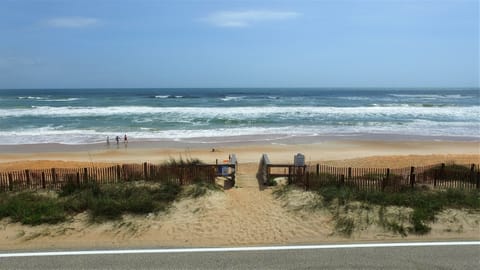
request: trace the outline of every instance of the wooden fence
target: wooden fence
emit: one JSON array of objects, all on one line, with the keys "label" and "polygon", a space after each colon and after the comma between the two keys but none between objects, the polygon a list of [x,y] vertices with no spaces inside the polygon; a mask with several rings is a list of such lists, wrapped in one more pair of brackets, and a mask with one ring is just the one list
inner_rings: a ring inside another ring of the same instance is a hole
[{"label": "wooden fence", "polygon": [[[479,166],[474,164],[468,165],[449,165],[441,164],[419,167],[398,168],[394,169],[384,168],[358,168],[336,167],[325,165],[317,164],[313,166],[295,166],[292,164],[272,164],[268,158],[268,156],[264,154],[261,159],[257,176],[262,179],[264,184],[276,177],[287,177],[289,184],[293,184],[304,187],[306,189],[314,189],[326,185],[346,185],[360,190],[375,191],[388,191],[392,192],[420,187],[438,188],[443,189],[451,188],[472,190],[475,189],[480,189],[480,171]],[[272,168],[283,168],[283,172],[272,172]]]},{"label": "wooden fence", "polygon": [[[296,166],[292,164],[275,164],[271,163],[269,159],[267,154],[263,154],[260,160],[259,166],[257,174],[257,179],[265,185],[271,182],[273,178],[280,177],[286,177],[289,184],[293,182],[303,182],[306,175],[307,170],[307,166]],[[281,171],[272,171],[276,169]]]},{"label": "wooden fence", "polygon": [[[102,184],[115,183],[140,180],[159,182],[173,182],[182,185],[188,185],[199,179],[207,182],[214,183],[216,178],[219,174],[220,165],[214,164],[187,164],[165,165],[159,165],[144,163],[142,164],[125,164],[102,168],[90,167],[92,168],[57,168],[33,170],[25,170],[4,172],[0,172],[0,191],[16,191],[32,189],[47,189],[58,190],[66,184],[72,182],[79,185],[88,181],[95,181]],[[221,167],[229,167],[231,172],[229,176],[235,175],[235,165],[229,164],[225,164]]]},{"label": "wooden fence", "polygon": [[478,165],[453,165],[453,167],[442,164],[420,167],[399,168],[395,169],[383,168],[341,168],[318,164],[315,166],[309,166],[304,177],[297,177],[295,184],[305,187],[305,189],[311,189],[325,185],[333,184],[350,186],[359,190],[376,191],[388,191],[392,192],[420,187],[424,187],[444,189],[452,188],[457,189],[468,189],[466,190],[480,189],[480,171]]}]

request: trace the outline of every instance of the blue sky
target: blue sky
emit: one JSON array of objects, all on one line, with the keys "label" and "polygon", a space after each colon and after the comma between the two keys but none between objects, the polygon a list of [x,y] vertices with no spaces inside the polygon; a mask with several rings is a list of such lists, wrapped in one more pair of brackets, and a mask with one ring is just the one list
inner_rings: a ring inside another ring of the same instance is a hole
[{"label": "blue sky", "polygon": [[84,88],[117,87],[479,87],[479,1],[451,1],[353,1],[172,1],[129,1],[125,0],[95,1],[0,0],[0,88]]}]

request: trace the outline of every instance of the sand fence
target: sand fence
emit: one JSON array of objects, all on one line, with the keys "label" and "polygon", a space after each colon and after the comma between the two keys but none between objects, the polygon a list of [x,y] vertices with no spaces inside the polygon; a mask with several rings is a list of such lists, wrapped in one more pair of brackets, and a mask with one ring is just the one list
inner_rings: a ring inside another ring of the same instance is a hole
[{"label": "sand fence", "polygon": [[111,184],[125,182],[142,180],[162,183],[169,182],[173,182],[182,185],[187,185],[199,180],[211,183],[215,182],[216,177],[221,176],[234,179],[235,175],[236,159],[235,163],[219,164],[166,164],[159,165],[147,163],[139,164],[126,164],[107,167],[66,168],[34,169],[0,172],[0,191],[14,191],[44,189],[53,190],[58,190],[68,183],[72,183],[80,185],[89,181],[93,181],[103,184]]},{"label": "sand fence", "polygon": [[270,161],[268,155],[264,154],[260,161],[257,176],[259,183],[266,185],[271,184],[276,177],[283,177],[287,178],[288,183],[303,187],[307,190],[327,185],[349,186],[356,189],[370,191],[399,191],[409,189],[423,188],[456,189],[464,189],[469,190],[480,189],[480,174],[479,165],[471,164],[467,165],[455,164],[445,164],[445,163],[419,167],[411,167],[391,169],[389,168],[367,168],[335,167],[321,164],[309,165],[281,164],[275,164]]},{"label": "sand fence", "polygon": [[[273,164],[267,154],[263,154],[260,160],[257,175],[260,185],[269,185],[278,177],[286,177],[289,183],[308,189],[314,189],[321,186],[334,184],[348,186],[361,190],[372,191],[398,191],[425,187],[445,189],[451,188],[471,190],[480,189],[480,172],[479,165],[440,164],[418,167],[410,167],[393,169],[387,168],[366,168],[336,167],[319,164],[311,165],[285,164]],[[212,183],[220,176],[235,181],[237,162],[237,157],[233,153],[228,162],[224,164],[179,163],[158,165],[145,162],[141,164],[126,164],[107,167],[66,168],[34,169],[0,172],[0,191],[13,191],[43,189],[58,190],[68,183],[80,185],[89,181],[95,181],[101,184],[109,184],[142,180],[162,183],[167,182],[173,182],[182,185],[188,185],[200,180]]]}]

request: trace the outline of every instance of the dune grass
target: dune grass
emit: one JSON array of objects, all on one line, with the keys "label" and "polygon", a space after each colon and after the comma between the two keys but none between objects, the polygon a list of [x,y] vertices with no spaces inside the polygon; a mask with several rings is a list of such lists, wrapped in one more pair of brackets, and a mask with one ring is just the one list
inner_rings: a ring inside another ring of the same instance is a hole
[{"label": "dune grass", "polygon": [[64,210],[62,202],[56,199],[44,195],[40,195],[33,192],[23,192],[18,194],[0,193],[0,218],[10,217],[13,222],[20,222],[23,224],[34,225],[45,224],[53,224],[65,221],[67,216]]},{"label": "dune grass", "polygon": [[[472,191],[458,190],[451,189],[444,191],[408,190],[392,193],[393,192],[371,191],[360,191],[348,186],[329,185],[320,187],[316,190],[322,197],[326,205],[331,205],[335,202],[340,206],[344,206],[355,201],[384,207],[391,206],[405,207],[413,209],[413,211],[409,218],[411,225],[407,228],[402,228],[397,224],[391,224],[388,226],[392,231],[403,232],[407,232],[418,234],[426,234],[431,230],[429,223],[434,221],[436,214],[447,208],[457,208],[480,209],[480,192],[476,190]],[[341,223],[339,227],[346,227],[342,225],[354,226],[348,222],[341,220],[336,221]],[[346,230],[347,234],[351,234],[351,230]]]},{"label": "dune grass", "polygon": [[194,158],[188,158],[184,160],[183,158],[177,159],[171,158],[166,162],[165,161],[164,165],[176,167],[174,166],[189,166],[200,165],[204,164],[200,159]]},{"label": "dune grass", "polygon": [[219,191],[221,190],[220,186],[217,185],[213,183],[209,183],[198,179],[197,180],[192,183],[194,184],[185,187],[181,195],[186,197],[197,198],[204,196],[208,193],[209,190],[215,191]]},{"label": "dune grass", "polygon": [[178,184],[169,183],[158,185],[148,185],[141,186],[134,183],[129,183],[99,186],[95,181],[81,186],[72,192],[72,188],[66,185],[59,194],[63,202],[66,211],[70,213],[78,213],[88,211],[92,221],[98,221],[118,219],[124,214],[128,213],[133,214],[142,214],[163,211],[176,199],[181,189]]},{"label": "dune grass", "polygon": [[[365,229],[370,225],[375,224],[389,231],[405,236],[411,233],[420,235],[429,233],[431,229],[430,224],[435,221],[436,215],[448,208],[480,210],[480,191],[476,190],[471,191],[458,189],[436,190],[417,189],[402,190],[397,192],[379,191],[362,191],[351,185],[340,185],[334,181],[332,176],[323,175],[325,180],[332,180],[314,188],[311,192],[319,195],[317,200],[309,200],[308,205],[303,205],[300,210],[315,210],[326,209],[333,215],[335,231],[349,237],[354,231]],[[293,190],[292,186],[282,186],[273,191],[273,195],[279,199],[288,199],[289,193]]]},{"label": "dune grass", "polygon": [[[198,198],[207,194],[209,190],[221,190],[218,186],[212,183],[208,183],[200,177],[194,181],[192,185],[181,186],[170,176],[166,174],[165,178],[153,179],[147,181],[139,181],[99,185],[95,180],[89,180],[84,183],[78,184],[74,181],[68,181],[58,192],[47,195],[42,193],[33,191],[12,193],[8,192],[0,192],[0,219],[10,217],[12,221],[30,225],[51,224],[65,221],[73,215],[83,212],[88,212],[91,221],[98,222],[109,220],[121,219],[123,214],[148,214],[167,210],[174,201],[184,198]],[[179,160],[171,159],[163,165],[170,166],[193,166],[203,164],[199,159],[186,158]]]},{"label": "dune grass", "polygon": [[130,182],[118,184],[100,185],[93,181],[88,182],[79,186],[74,183],[68,183],[59,191],[48,196],[44,194],[34,192],[8,193],[0,193],[0,219],[10,217],[12,221],[28,225],[53,224],[66,221],[69,217],[82,212],[88,212],[91,222],[100,222],[121,219],[123,214],[135,214],[139,215],[159,212],[167,210],[174,201],[183,198],[196,198],[206,195],[209,190],[219,190],[219,186],[199,180],[193,184],[182,187],[178,184],[170,182],[161,184],[155,183],[140,183]]}]

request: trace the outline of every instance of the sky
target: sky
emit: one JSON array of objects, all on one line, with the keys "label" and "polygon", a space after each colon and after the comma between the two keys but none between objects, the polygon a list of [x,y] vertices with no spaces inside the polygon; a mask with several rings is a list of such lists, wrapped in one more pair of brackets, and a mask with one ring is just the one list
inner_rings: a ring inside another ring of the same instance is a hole
[{"label": "sky", "polygon": [[367,0],[305,1],[263,1],[137,0],[83,1],[49,0],[0,0],[0,89],[31,88],[114,88],[151,87],[155,88],[186,87],[479,87],[479,1],[456,0],[372,1]]}]

